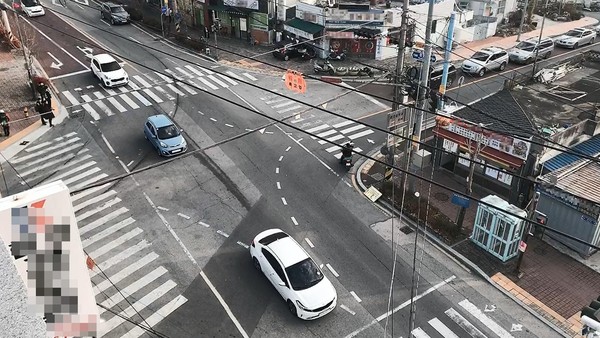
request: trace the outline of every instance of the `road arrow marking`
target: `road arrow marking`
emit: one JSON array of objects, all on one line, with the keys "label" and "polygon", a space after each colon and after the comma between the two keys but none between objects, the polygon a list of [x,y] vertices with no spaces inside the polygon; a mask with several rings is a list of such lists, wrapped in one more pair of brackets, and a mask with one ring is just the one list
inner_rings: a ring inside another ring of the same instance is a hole
[{"label": "road arrow marking", "polygon": [[522,324],[512,324],[511,331],[511,332],[522,331]]},{"label": "road arrow marking", "polygon": [[262,134],[264,134],[265,130],[265,128],[261,129],[258,131]]},{"label": "road arrow marking", "polygon": [[53,55],[49,52],[46,53],[56,62],[52,62],[51,66],[49,67],[56,69],[60,69],[63,65],[64,64]]},{"label": "road arrow marking", "polygon": [[485,312],[491,312],[495,311],[496,307],[496,305],[486,305],[484,311]]},{"label": "road arrow marking", "polygon": [[367,138],[367,141],[372,144],[376,143],[372,140]]},{"label": "road arrow marking", "polygon": [[93,49],[89,47],[84,47],[76,46],[80,51],[84,53],[84,54],[87,58],[91,58],[93,55]]},{"label": "road arrow marking", "polygon": [[327,101],[326,103],[322,104],[322,106],[325,110],[327,106]]}]

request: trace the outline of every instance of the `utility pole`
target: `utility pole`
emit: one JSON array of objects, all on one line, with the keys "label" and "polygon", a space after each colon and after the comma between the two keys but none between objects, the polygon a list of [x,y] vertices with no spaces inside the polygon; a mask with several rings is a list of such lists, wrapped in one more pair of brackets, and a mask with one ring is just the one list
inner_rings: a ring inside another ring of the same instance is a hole
[{"label": "utility pole", "polygon": [[438,109],[443,110],[444,108],[444,103],[443,96],[445,96],[448,73],[449,64],[450,60],[450,56],[452,49],[454,28],[455,22],[455,17],[456,13],[453,11],[450,16],[449,25],[448,23],[447,42],[445,51],[444,60],[442,78],[441,84],[439,90],[442,98],[438,102]]},{"label": "utility pole", "polygon": [[[480,153],[484,149],[485,145],[483,143],[483,133],[481,129],[480,129],[478,134],[476,134],[474,142],[476,143],[474,147],[469,146],[470,159],[469,168],[469,173],[466,179],[467,181],[465,192],[466,196],[471,196],[472,192],[472,188],[474,172],[475,166]],[[458,213],[457,223],[457,228],[460,232],[463,223],[466,212],[466,207],[462,206]]]},{"label": "utility pole", "polygon": [[[32,71],[31,58],[28,56],[27,49],[23,36],[20,25],[18,13],[14,10],[15,21],[17,28],[21,47],[25,61],[25,65],[28,73],[28,78],[31,84],[32,82]],[[33,98],[35,99],[36,97],[36,91],[33,85],[31,86]]]},{"label": "utility pole", "polygon": [[[542,22],[538,39],[538,47],[541,42],[542,39],[544,26],[547,12],[548,0],[546,0],[544,7],[544,12]],[[532,71],[532,78],[534,78],[535,77],[537,62],[539,54],[539,48],[536,48],[535,58],[534,59]]]},{"label": "utility pole", "polygon": [[[424,56],[423,65],[420,76],[420,84],[418,90],[418,107],[420,108],[416,113],[415,128],[414,133],[415,141],[419,142],[421,138],[423,119],[423,109],[425,109],[426,99],[426,94],[430,94],[430,91],[428,87],[430,72],[430,64],[432,53],[431,33],[432,27],[434,4],[434,0],[429,0],[428,13],[426,27],[424,51]],[[415,142],[415,154],[419,149],[419,144]]]},{"label": "utility pole", "polygon": [[215,59],[219,60],[218,59],[218,50],[217,35],[221,28],[221,22],[219,18],[215,18],[214,21],[213,25],[212,23],[212,28],[215,44],[215,55],[214,53]]},{"label": "utility pole", "polygon": [[[535,221],[535,217],[538,201],[539,203],[540,193],[536,191],[533,200],[531,201],[527,219],[531,221]],[[524,255],[525,249],[519,251],[519,255],[517,263],[515,270],[516,275],[517,273],[518,278],[522,278],[522,273],[520,269]],[[525,244],[525,248],[531,231],[531,223],[527,222],[524,228],[521,241]]]},{"label": "utility pole", "polygon": [[522,32],[522,28],[524,23],[525,17],[527,14],[527,12],[528,0],[525,0],[525,3],[523,8],[521,11],[521,16],[519,28],[517,37],[516,41],[519,42],[520,42],[520,37]]},{"label": "utility pole", "polygon": [[404,91],[401,88],[401,77],[404,66],[405,52],[406,46],[407,28],[409,0],[404,0],[403,5],[401,17],[400,38],[398,46],[398,51],[394,82],[395,83],[394,90],[394,99],[392,103],[392,111],[398,110],[400,106],[399,102],[402,100],[401,95]]}]

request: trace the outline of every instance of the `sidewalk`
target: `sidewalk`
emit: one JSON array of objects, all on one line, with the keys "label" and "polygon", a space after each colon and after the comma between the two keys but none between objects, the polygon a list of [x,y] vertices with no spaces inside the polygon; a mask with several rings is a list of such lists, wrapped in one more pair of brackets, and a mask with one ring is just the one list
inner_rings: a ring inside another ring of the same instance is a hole
[{"label": "sidewalk", "polygon": [[[425,199],[430,196],[430,206],[428,222],[428,233],[439,241],[448,253],[469,266],[474,267],[487,279],[531,312],[560,328],[566,337],[581,337],[580,310],[600,295],[600,274],[566,254],[561,252],[538,238],[530,237],[521,270],[525,274],[519,280],[515,274],[516,259],[503,263],[471,242],[468,237],[472,231],[477,204],[473,202],[467,210],[462,230],[459,235],[449,229],[439,229],[440,224],[452,227],[452,223],[437,222],[436,212],[442,213],[448,220],[455,221],[459,207],[451,203],[452,193],[442,188],[431,185],[424,183],[420,186],[417,182],[415,186],[423,200],[421,210],[427,205]],[[376,203],[392,205],[389,194],[390,188],[382,185],[384,166],[371,160],[367,160],[357,167],[357,174],[355,178],[363,191],[372,185],[384,194]],[[433,180],[460,191],[464,190],[464,180],[441,168],[434,168]],[[480,188],[474,186],[473,197],[478,199],[489,194]],[[432,169],[430,165],[417,174],[430,179]],[[408,198],[405,204],[404,215],[411,214]],[[394,174],[395,184],[401,183],[402,174]],[[395,204],[399,206],[402,193],[397,191]],[[384,159],[378,153],[373,157]]]}]

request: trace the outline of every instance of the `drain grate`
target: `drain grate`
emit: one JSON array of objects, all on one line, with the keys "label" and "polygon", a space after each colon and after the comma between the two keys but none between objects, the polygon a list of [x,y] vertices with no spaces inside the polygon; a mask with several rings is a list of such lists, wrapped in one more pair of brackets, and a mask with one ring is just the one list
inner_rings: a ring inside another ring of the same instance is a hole
[{"label": "drain grate", "polygon": [[404,233],[405,234],[409,234],[414,232],[414,231],[411,227],[407,226],[404,226],[400,228],[400,231]]}]

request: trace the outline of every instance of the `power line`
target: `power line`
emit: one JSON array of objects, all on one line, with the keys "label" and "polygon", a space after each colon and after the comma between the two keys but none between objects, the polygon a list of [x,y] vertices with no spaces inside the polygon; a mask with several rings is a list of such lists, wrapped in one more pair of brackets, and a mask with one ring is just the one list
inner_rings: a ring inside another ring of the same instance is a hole
[{"label": "power line", "polygon": [[[174,158],[168,159],[158,163],[123,174],[116,176],[112,178],[94,183],[71,192],[73,194],[95,187],[103,185],[147,170],[152,169],[195,154],[232,141],[243,137],[263,128],[261,127],[229,138],[212,144],[206,147],[191,151]],[[230,99],[222,97],[199,87],[194,84],[189,85],[207,94],[266,118],[275,121],[271,124],[279,123],[327,143],[340,147],[343,145],[328,140],[316,134],[310,133],[282,120],[277,119],[259,111],[247,107]],[[496,206],[487,202],[479,200],[470,196],[464,196],[471,200],[511,215],[528,223],[531,223],[542,228],[600,251],[600,247],[586,242],[573,236],[534,222],[526,218],[500,209]],[[411,176],[462,196],[464,194],[454,189],[403,169],[395,166],[390,167]],[[327,113],[349,120],[359,123],[358,121],[313,105],[313,108],[325,111]],[[383,161],[375,158],[358,152],[357,154],[378,163],[388,165]],[[273,92],[272,93],[295,101],[310,106],[312,106],[296,99]],[[246,84],[270,92],[270,91],[248,82],[240,81]],[[387,131],[384,132],[406,139],[407,138]],[[182,59],[174,55],[158,51],[176,58]],[[146,68],[150,68],[131,60],[130,61]],[[83,40],[76,37],[63,33],[78,40]],[[125,60],[129,59],[114,53]],[[380,130],[382,128],[371,127]],[[103,47],[96,46],[103,50]],[[54,29],[52,26],[48,28]],[[122,37],[116,34],[113,34],[117,36]]]}]

